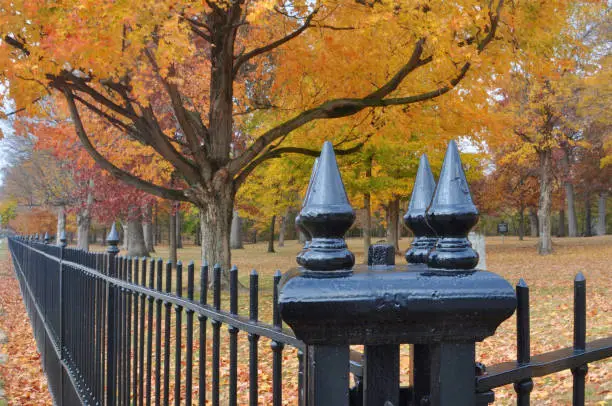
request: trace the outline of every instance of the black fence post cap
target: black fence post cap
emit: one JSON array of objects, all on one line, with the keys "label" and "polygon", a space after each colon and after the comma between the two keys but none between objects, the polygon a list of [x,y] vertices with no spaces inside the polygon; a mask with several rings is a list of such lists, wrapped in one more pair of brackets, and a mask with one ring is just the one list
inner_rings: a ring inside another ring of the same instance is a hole
[{"label": "black fence post cap", "polygon": [[66,231],[62,230],[59,237],[60,246],[65,248],[67,245],[67,241],[66,237],[65,232]]},{"label": "black fence post cap", "polygon": [[313,238],[310,245],[298,255],[297,262],[307,270],[317,274],[328,273],[338,276],[344,273],[350,273],[355,261],[353,253],[347,247],[343,236],[353,223],[355,219],[355,213],[349,202],[337,164],[332,145],[328,140],[323,146],[319,160],[313,173],[312,182],[300,214],[301,227]]},{"label": "black fence post cap", "polygon": [[406,251],[405,256],[408,263],[427,263],[427,259],[430,252],[436,245],[435,231],[429,225],[426,220],[426,212],[432,200],[436,186],[434,178],[426,154],[421,155],[416,177],[408,209],[403,218],[405,224],[414,234],[414,239],[410,248]]},{"label": "black fence post cap", "polygon": [[392,268],[395,264],[395,249],[393,245],[384,243],[377,243],[369,246],[368,251],[368,266],[380,269],[383,268]]},{"label": "black fence post cap", "polygon": [[48,234],[48,232],[45,232],[43,239],[45,244],[48,244],[50,240],[50,238]]},{"label": "black fence post cap", "polygon": [[108,235],[107,236],[106,240],[109,245],[107,249],[107,252],[111,254],[116,254],[120,251],[118,247],[119,240],[119,236],[114,222],[112,223],[111,229]]},{"label": "black fence post cap", "polygon": [[478,223],[479,213],[472,200],[465,174],[462,165],[458,147],[455,141],[451,140],[447,149],[437,187],[430,206],[427,210],[426,221],[433,229],[438,237],[435,248],[430,252],[427,263],[429,267],[452,270],[472,269],[478,264],[478,254],[473,250],[470,242],[467,237],[470,230]]}]

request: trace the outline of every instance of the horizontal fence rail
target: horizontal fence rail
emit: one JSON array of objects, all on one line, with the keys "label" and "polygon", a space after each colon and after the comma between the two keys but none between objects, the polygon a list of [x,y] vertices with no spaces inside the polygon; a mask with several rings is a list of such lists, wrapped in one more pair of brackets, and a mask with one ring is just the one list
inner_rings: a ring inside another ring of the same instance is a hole
[{"label": "horizontal fence rail", "polygon": [[[57,405],[123,405],[210,404],[214,405],[265,404],[260,393],[268,392],[271,406],[284,405],[283,381],[293,377],[296,382],[296,403],[304,405],[308,370],[305,366],[306,345],[283,327],[278,308],[280,271],[273,276],[271,324],[260,320],[259,274],[252,270],[248,278],[246,316],[239,314],[239,297],[238,268],[228,270],[225,279],[222,268],[203,266],[196,272],[193,262],[184,267],[180,260],[176,265],[146,258],[129,258],[106,253],[91,253],[23,238],[9,238],[9,246],[17,276],[54,401]],[[517,361],[477,368],[475,376],[476,404],[483,405],[493,402],[495,388],[514,383],[518,405],[528,405],[534,387],[532,379],[570,369],[573,374],[573,405],[584,405],[585,381],[589,363],[612,357],[612,336],[586,343],[586,282],[580,273],[574,282],[574,343],[572,347],[532,356],[530,352],[529,303],[529,288],[522,279],[517,286]],[[366,366],[363,353],[350,351],[350,371],[354,377],[354,385],[350,391],[350,405],[368,405],[363,385]],[[402,387],[398,405],[414,406],[414,387]],[[271,358],[271,377],[259,373],[263,355]],[[297,360],[289,374],[282,369],[291,357],[284,354],[291,348]],[[426,357],[427,346],[419,345],[413,348],[414,357]],[[228,294],[222,294],[222,282],[228,281]]]},{"label": "horizontal fence rail", "polygon": [[[260,404],[258,386],[265,377],[258,377],[260,358],[263,348],[260,338],[266,339],[272,356],[272,405],[281,405],[283,401],[283,354],[287,347],[296,348],[299,361],[297,375],[299,393],[303,392],[304,374],[302,361],[304,345],[290,330],[283,329],[276,302],[280,272],[274,276],[273,324],[259,320],[259,276],[254,270],[249,276],[249,317],[238,315],[238,269],[233,267],[229,272],[229,312],[222,309],[222,270],[216,266],[212,271],[212,302],[208,303],[209,289],[209,268],[203,265],[199,271],[199,298],[195,297],[195,266],[190,262],[184,270],[180,261],[176,266],[162,261],[114,256],[107,253],[92,253],[11,237],[9,244],[16,272],[35,333],[55,403],[61,405],[93,404],[122,405],[198,404],[239,405],[238,374],[238,344],[241,331],[248,341],[249,384],[248,401],[251,405]],[[187,281],[185,295],[183,291],[183,278]]]}]

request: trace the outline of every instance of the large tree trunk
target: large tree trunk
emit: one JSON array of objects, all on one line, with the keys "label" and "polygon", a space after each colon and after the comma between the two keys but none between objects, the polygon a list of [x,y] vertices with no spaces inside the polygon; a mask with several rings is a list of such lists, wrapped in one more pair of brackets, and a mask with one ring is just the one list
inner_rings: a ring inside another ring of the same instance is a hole
[{"label": "large tree trunk", "polygon": [[143,223],[142,223],[144,239],[145,243],[145,247],[148,253],[155,252],[154,245],[154,241],[153,218],[153,209],[152,205],[147,206],[145,215],[143,218]]},{"label": "large tree trunk", "polygon": [[519,212],[519,226],[518,230],[519,236],[519,240],[522,241],[524,240],[525,228],[524,209],[525,211],[524,206],[521,206]]},{"label": "large tree trunk", "polygon": [[176,264],[177,260],[177,244],[176,235],[177,237],[176,228],[176,220],[177,216],[176,215],[174,202],[171,206],[169,218],[169,259],[172,263]]},{"label": "large tree trunk", "polygon": [[600,192],[598,200],[598,217],[596,233],[598,236],[602,236],[606,234],[606,225],[607,227],[606,218],[606,214],[607,192]]},{"label": "large tree trunk", "polygon": [[91,210],[93,203],[93,195],[92,190],[94,186],[93,180],[89,180],[88,185],[88,192],[87,196],[86,205],[84,209],[80,211],[77,215],[77,248],[85,251],[89,251],[89,231],[91,223]]},{"label": "large tree trunk", "polygon": [[269,253],[273,253],[275,252],[274,247],[274,235],[275,229],[276,215],[275,215],[271,217],[270,228],[270,235],[268,244],[268,248],[267,252]]},{"label": "large tree trunk", "polygon": [[279,247],[284,247],[285,236],[286,230],[287,214],[283,215],[285,216],[281,216],[280,223],[279,231],[278,244]]},{"label": "large tree trunk", "polygon": [[399,253],[399,210],[400,204],[399,198],[395,198],[394,200],[390,201],[388,206],[387,213],[387,225],[388,223],[387,232],[387,243],[393,245],[396,253]]},{"label": "large tree trunk", "polygon": [[122,232],[122,246],[121,250],[123,251],[127,251],[128,247],[128,231],[129,233],[128,227],[128,223],[123,221],[120,221]]},{"label": "large tree trunk", "polygon": [[85,251],[89,251],[89,234],[91,222],[91,218],[89,215],[89,211],[85,209],[77,214],[77,248]]},{"label": "large tree trunk", "polygon": [[228,287],[229,273],[231,259],[230,244],[230,234],[233,209],[233,192],[230,184],[226,189],[219,192],[214,196],[206,196],[205,198],[208,202],[200,208],[200,212],[202,260],[210,265],[209,270],[209,280],[211,284],[213,280],[212,268],[216,263],[223,269],[222,287]]},{"label": "large tree trunk", "polygon": [[545,149],[538,152],[540,163],[540,192],[538,212],[539,239],[538,246],[538,254],[545,255],[552,253],[552,241],[551,218],[552,196],[552,151]]},{"label": "large tree trunk", "polygon": [[65,236],[66,213],[65,208],[65,206],[59,206],[58,209],[57,221],[56,240],[56,245],[61,245],[60,238],[63,232]]},{"label": "large tree trunk", "polygon": [[130,209],[127,225],[127,256],[137,257],[148,256],[149,253],[146,247],[142,221],[141,220],[142,217],[137,213],[138,209]]},{"label": "large tree trunk", "polygon": [[367,263],[368,259],[368,254],[371,243],[371,197],[370,193],[364,193],[364,209],[365,215],[363,227],[363,233],[364,255],[364,263]]},{"label": "large tree trunk", "polygon": [[530,208],[529,211],[530,232],[530,237],[538,237],[539,232],[538,231],[538,218],[536,210],[534,208]]},{"label": "large tree trunk", "polygon": [[584,236],[587,237],[591,237],[592,235],[592,227],[591,229],[592,221],[591,200],[590,198],[591,196],[589,191],[585,191],[585,215],[584,232]]},{"label": "large tree trunk", "polygon": [[230,249],[243,249],[242,234],[241,219],[239,216],[237,211],[233,211],[231,226],[230,239]]}]

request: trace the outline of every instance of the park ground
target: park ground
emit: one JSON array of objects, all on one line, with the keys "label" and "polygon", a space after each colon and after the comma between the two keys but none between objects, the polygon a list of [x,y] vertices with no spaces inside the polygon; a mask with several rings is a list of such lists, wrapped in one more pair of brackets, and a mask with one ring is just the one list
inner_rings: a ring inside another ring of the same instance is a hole
[{"label": "park ground", "polygon": [[[572,303],[573,297],[572,283],[576,274],[581,271],[587,279],[587,341],[612,335],[612,302],[609,297],[612,286],[612,236],[586,238],[566,238],[554,240],[554,255],[538,256],[535,251],[536,239],[528,238],[521,242],[514,237],[501,238],[493,237],[487,239],[487,268],[501,275],[514,285],[522,277],[531,288],[531,346],[533,355],[572,345],[573,323]],[[6,241],[0,247],[0,330],[7,332],[8,342],[0,345],[0,354],[8,354],[8,359],[0,367],[0,386],[5,392],[5,399],[0,401],[0,405],[42,405],[51,403],[30,327],[6,250]],[[271,314],[272,275],[276,269],[285,270],[295,266],[295,253],[300,249],[297,241],[287,241],[285,247],[276,247],[276,253],[266,253],[267,244],[245,245],[245,249],[233,251],[233,261],[240,270],[240,280],[247,285],[249,271],[254,268],[260,273],[260,312],[262,319],[270,321]],[[515,347],[516,319],[512,317],[501,325],[496,335],[477,345],[477,359],[487,365],[515,359]],[[534,405],[571,405],[572,376],[569,370],[562,373],[535,379],[535,387],[532,395]],[[587,379],[587,405],[612,405],[612,358],[590,364]],[[284,383],[286,404],[295,404],[295,368],[297,363],[294,351],[287,349],[284,358]],[[262,340],[261,364],[260,403],[265,405],[269,399],[271,367],[268,344]],[[514,392],[510,386],[496,390],[496,405],[514,405]],[[179,251],[179,259],[186,261],[200,258],[200,248],[187,247]],[[402,383],[407,385],[409,374],[408,346],[402,346]],[[364,257],[361,239],[349,239],[348,244],[355,254],[359,263]],[[246,314],[248,307],[247,295],[240,295],[240,313]],[[159,246],[155,255],[166,258],[168,249]],[[409,245],[410,239],[404,239],[399,243],[403,251]],[[246,375],[240,374],[241,379],[246,379]]]}]

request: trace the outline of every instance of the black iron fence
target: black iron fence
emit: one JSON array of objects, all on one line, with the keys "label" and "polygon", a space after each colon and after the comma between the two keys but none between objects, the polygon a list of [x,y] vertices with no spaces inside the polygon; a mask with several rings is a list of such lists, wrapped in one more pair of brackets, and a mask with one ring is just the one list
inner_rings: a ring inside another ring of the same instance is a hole
[{"label": "black iron fence", "polygon": [[[9,238],[10,251],[55,403],[61,405],[149,405],[186,404],[213,405],[262,404],[260,391],[270,392],[272,405],[280,406],[293,397],[298,405],[435,406],[485,405],[494,401],[494,388],[514,383],[518,405],[529,405],[534,378],[570,369],[574,375],[573,404],[584,405],[587,364],[612,356],[612,337],[586,343],[586,282],[580,273],[574,283],[574,344],[571,348],[530,356],[529,289],[522,280],[514,290],[504,279],[490,272],[472,270],[478,259],[465,236],[479,216],[471,201],[455,145],[450,145],[437,188],[426,160],[422,160],[405,222],[417,236],[406,255],[409,265],[396,265],[392,246],[372,245],[367,266],[356,265],[342,237],[354,219],[330,145],[326,145],[314,171],[301,214],[295,221],[310,239],[298,257],[300,267],[273,277],[272,323],[259,320],[259,275],[254,271],[249,275],[248,316],[239,314],[238,269],[229,269],[229,295],[222,295],[222,270],[215,266],[211,273],[205,264],[196,272],[193,262],[186,265],[118,256],[116,230],[110,231],[108,253],[91,253],[49,244],[36,238]],[[490,366],[475,363],[475,342],[493,334],[498,325],[517,310],[517,361]],[[399,345],[411,344],[411,386],[400,388]],[[272,372],[269,388],[261,386],[268,374],[260,370],[261,356],[271,357]],[[352,344],[364,345],[363,353],[349,350]],[[262,353],[262,340],[271,352]],[[283,328],[283,320],[293,329]],[[284,385],[291,379],[295,386]]]}]

